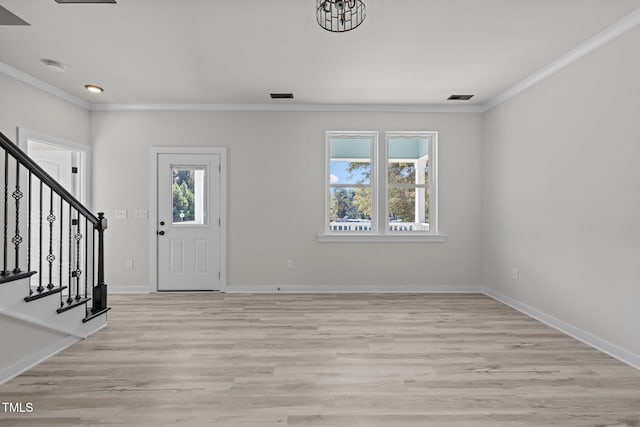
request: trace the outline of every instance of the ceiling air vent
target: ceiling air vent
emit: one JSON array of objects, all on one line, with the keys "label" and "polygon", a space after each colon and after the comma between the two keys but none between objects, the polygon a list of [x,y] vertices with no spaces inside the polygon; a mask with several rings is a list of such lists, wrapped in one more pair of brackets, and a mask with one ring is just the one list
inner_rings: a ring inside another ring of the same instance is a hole
[{"label": "ceiling air vent", "polygon": [[270,95],[272,99],[292,99],[294,98],[293,93],[271,93]]},{"label": "ceiling air vent", "polygon": [[55,0],[57,3],[62,4],[90,4],[99,3],[114,4],[117,2],[114,0]]},{"label": "ceiling air vent", "polygon": [[467,100],[471,99],[474,95],[454,95],[456,94],[449,96],[448,100]]}]

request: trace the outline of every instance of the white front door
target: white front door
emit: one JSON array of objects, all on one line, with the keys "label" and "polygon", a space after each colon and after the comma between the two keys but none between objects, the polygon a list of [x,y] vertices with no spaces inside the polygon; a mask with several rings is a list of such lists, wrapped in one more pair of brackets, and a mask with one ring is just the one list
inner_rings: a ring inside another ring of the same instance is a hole
[{"label": "white front door", "polygon": [[219,154],[171,154],[159,153],[157,157],[157,257],[158,291],[221,290],[220,266],[221,258],[221,188],[220,169],[221,159]]}]

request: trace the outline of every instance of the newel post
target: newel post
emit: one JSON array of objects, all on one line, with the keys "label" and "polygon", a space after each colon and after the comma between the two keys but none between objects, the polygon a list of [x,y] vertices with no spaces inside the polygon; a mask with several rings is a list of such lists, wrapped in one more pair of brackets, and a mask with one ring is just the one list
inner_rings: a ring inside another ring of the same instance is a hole
[{"label": "newel post", "polygon": [[98,260],[97,285],[93,287],[92,308],[92,312],[95,313],[107,308],[107,286],[104,280],[104,232],[107,228],[107,220],[104,216],[104,212],[98,212],[98,222],[94,225],[94,229],[98,231]]}]

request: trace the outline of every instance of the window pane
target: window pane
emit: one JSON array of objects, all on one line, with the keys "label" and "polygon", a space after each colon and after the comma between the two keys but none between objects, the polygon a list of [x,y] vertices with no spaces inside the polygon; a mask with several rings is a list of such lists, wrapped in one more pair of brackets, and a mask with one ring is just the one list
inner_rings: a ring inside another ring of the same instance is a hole
[{"label": "window pane", "polygon": [[429,231],[429,152],[431,141],[431,136],[409,135],[391,135],[388,140],[387,179],[389,189],[387,202],[389,214],[389,231]]},{"label": "window pane", "polygon": [[331,184],[371,184],[371,138],[336,138],[330,139],[330,176]]},{"label": "window pane", "polygon": [[429,231],[429,227],[428,220],[429,216],[428,195],[428,189],[424,188],[389,188],[389,195],[388,205],[389,215],[389,230],[394,231]]},{"label": "window pane", "polygon": [[332,159],[330,165],[330,184],[371,184],[371,165],[369,162],[355,161],[336,161]]},{"label": "window pane", "polygon": [[176,166],[172,168],[172,198],[173,202],[172,213],[172,224],[189,224],[194,225],[201,224],[205,224],[206,212],[206,196],[205,185],[206,167],[202,166]]},{"label": "window pane", "polygon": [[388,168],[388,182],[391,184],[416,184],[416,162],[399,162],[389,161]]},{"label": "window pane", "polygon": [[389,138],[388,145],[388,180],[389,184],[425,184],[426,180],[430,138],[426,137],[406,136],[395,136]]},{"label": "window pane", "polygon": [[424,137],[418,136],[389,136],[388,158],[397,160],[404,159],[416,159],[428,156],[430,137],[424,136]]},{"label": "window pane", "polygon": [[330,187],[329,204],[330,209],[329,221],[330,231],[371,231],[371,216],[372,208],[370,187],[361,188],[357,187],[342,188]]}]

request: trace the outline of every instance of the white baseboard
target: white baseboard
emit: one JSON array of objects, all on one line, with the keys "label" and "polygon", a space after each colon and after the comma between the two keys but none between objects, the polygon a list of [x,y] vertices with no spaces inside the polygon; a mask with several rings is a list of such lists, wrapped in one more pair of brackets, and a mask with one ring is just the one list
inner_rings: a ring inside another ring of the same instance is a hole
[{"label": "white baseboard", "polygon": [[565,334],[570,336],[635,368],[640,370],[640,355],[636,354],[618,346],[570,324],[521,302],[499,293],[489,288],[482,288],[482,292],[486,295],[523,313]]},{"label": "white baseboard", "polygon": [[325,294],[329,293],[334,294],[367,293],[482,293],[482,289],[478,286],[434,285],[403,285],[397,286],[385,285],[375,286],[332,285],[324,286],[276,285],[254,286],[232,285],[225,288],[225,293],[272,293]]},{"label": "white baseboard", "polygon": [[58,341],[48,346],[28,355],[16,363],[0,370],[0,385],[8,381],[45,360],[54,355],[67,348],[80,340],[80,338],[73,336],[66,336],[68,337],[63,337]]},{"label": "white baseboard", "polygon": [[[482,293],[482,288],[478,286],[456,285],[402,285],[398,286],[384,285],[363,286],[345,285],[312,286],[300,285],[229,285],[220,292],[227,293],[258,293],[262,294],[267,293],[340,293]],[[108,292],[111,294],[143,294],[155,292],[157,291],[149,285],[108,285]]]}]

